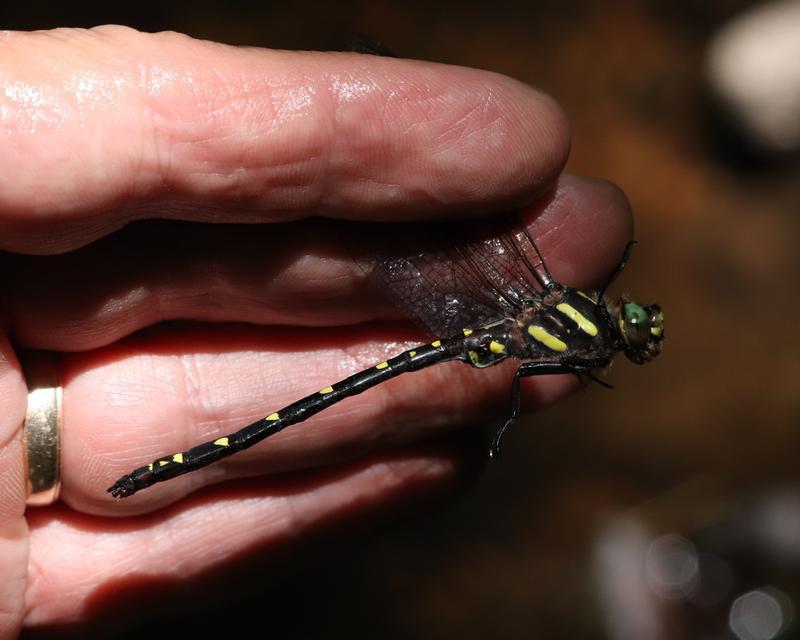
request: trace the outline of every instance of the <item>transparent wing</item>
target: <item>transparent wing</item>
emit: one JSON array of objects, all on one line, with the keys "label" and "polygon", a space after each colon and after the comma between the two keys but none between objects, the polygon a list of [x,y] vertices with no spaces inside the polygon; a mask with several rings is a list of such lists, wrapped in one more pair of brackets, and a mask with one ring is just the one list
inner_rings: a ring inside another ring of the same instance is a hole
[{"label": "transparent wing", "polygon": [[416,247],[416,252],[396,251],[381,261],[379,269],[390,298],[434,336],[452,335],[465,328],[482,326],[496,320],[517,315],[521,309],[535,302],[553,282],[533,239],[519,222],[515,221],[503,225],[470,223],[467,230],[462,226],[439,226],[405,242]]}]

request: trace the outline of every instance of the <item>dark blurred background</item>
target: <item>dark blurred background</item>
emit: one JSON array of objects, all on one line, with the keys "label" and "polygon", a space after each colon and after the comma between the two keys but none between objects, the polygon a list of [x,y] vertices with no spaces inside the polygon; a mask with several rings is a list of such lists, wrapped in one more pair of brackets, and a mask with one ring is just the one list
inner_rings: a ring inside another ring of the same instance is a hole
[{"label": "dark blurred background", "polygon": [[[404,2],[213,3],[202,0],[187,4],[167,1],[82,10],[72,3],[30,3],[0,8],[2,28],[23,29],[120,23],[148,31],[171,29],[227,43],[294,49],[343,49],[356,34],[368,34],[405,56],[483,68],[507,74],[551,93],[567,112],[574,132],[569,171],[611,179],[627,192],[636,214],[638,245],[631,265],[616,287],[664,306],[668,333],[663,355],[645,371],[620,361],[612,372],[613,392],[593,386],[556,407],[532,417],[477,486],[453,506],[315,560],[280,584],[254,585],[252,597],[234,606],[204,607],[202,621],[164,618],[157,635],[194,632],[241,633],[252,623],[258,635],[297,637],[465,638],[758,639],[800,637],[794,616],[800,605],[800,389],[799,290],[800,164],[789,133],[760,138],[742,124],[750,114],[726,107],[726,96],[710,89],[706,60],[722,30],[771,5],[737,0],[684,1]],[[764,25],[753,40],[767,49],[775,40]],[[131,638],[155,630],[144,626],[131,632]]]}]

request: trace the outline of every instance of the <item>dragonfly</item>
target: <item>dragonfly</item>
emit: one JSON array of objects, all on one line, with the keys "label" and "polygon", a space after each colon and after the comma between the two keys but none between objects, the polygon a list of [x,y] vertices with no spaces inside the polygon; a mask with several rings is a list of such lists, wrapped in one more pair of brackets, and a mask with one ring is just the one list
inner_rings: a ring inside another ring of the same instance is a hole
[{"label": "dragonfly", "polygon": [[405,351],[302,398],[229,435],[222,436],[183,451],[163,456],[119,478],[107,491],[116,498],[125,498],[157,483],[197,470],[248,448],[293,425],[300,424],[326,408],[398,376],[455,360],[480,370],[510,360],[520,361],[511,382],[511,407],[507,419],[496,432],[490,446],[490,456],[497,456],[504,435],[521,414],[521,378],[553,374],[570,374],[610,387],[594,373],[605,370],[620,351],[636,364],[646,364],[661,352],[664,335],[664,316],[658,304],[642,304],[624,296],[611,301],[605,292],[626,267],[634,242],[628,244],[618,264],[599,290],[586,292],[563,284],[553,278],[537,245],[527,228],[517,219],[501,227],[477,228],[454,243],[452,233],[442,240],[449,248],[388,255],[378,262],[378,270],[393,300],[407,311],[433,336],[442,336]]}]

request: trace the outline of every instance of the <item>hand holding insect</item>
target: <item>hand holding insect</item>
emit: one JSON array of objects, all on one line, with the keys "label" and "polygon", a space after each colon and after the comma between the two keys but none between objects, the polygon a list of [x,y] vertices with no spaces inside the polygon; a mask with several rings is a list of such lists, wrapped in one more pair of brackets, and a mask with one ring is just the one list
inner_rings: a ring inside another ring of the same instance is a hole
[{"label": "hand holding insect", "polygon": [[[455,362],[403,376],[331,408],[305,424],[251,450],[121,502],[104,493],[109,481],[158,456],[217,438],[414,344],[420,336],[365,281],[344,247],[368,239],[372,223],[448,220],[517,209],[559,281],[582,287],[603,284],[632,234],[625,198],[608,184],[560,175],[568,151],[565,118],[549,98],[509,78],[477,70],[348,54],[289,53],[227,47],[171,34],[147,35],[116,27],[96,30],[5,34],[0,69],[7,90],[1,104],[6,124],[0,194],[4,316],[0,381],[0,475],[4,479],[0,496],[0,575],[11,576],[0,597],[0,635],[13,635],[20,624],[82,623],[100,613],[88,606],[102,590],[130,583],[126,598],[141,596],[135,582],[187,581],[256,548],[268,552],[297,548],[326,525],[386,518],[396,507],[454,491],[472,471],[459,438],[441,439],[507,408],[511,368],[478,371]],[[58,353],[64,390],[60,505],[24,513],[25,472],[19,431],[28,392],[16,356],[28,348]],[[575,383],[567,376],[524,381],[529,406],[561,398]],[[141,222],[117,232],[130,221],[157,218],[189,222]]]}]

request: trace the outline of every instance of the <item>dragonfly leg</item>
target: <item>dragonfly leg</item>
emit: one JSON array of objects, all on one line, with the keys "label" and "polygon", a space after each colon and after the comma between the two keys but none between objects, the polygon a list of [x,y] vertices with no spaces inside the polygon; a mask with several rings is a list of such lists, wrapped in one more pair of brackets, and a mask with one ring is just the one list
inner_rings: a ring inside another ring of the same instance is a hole
[{"label": "dragonfly leg", "polygon": [[540,375],[573,373],[579,376],[587,372],[581,368],[561,363],[540,363],[528,362],[523,364],[517,369],[512,383],[511,404],[511,411],[509,417],[503,425],[493,436],[489,452],[490,458],[495,458],[499,456],[502,438],[507,431],[519,418],[521,405],[520,378]]},{"label": "dragonfly leg", "polygon": [[584,377],[593,382],[607,389],[611,390],[615,389],[613,385],[602,380],[593,375],[591,372],[583,372],[585,373],[575,374],[582,380],[583,376]]}]

